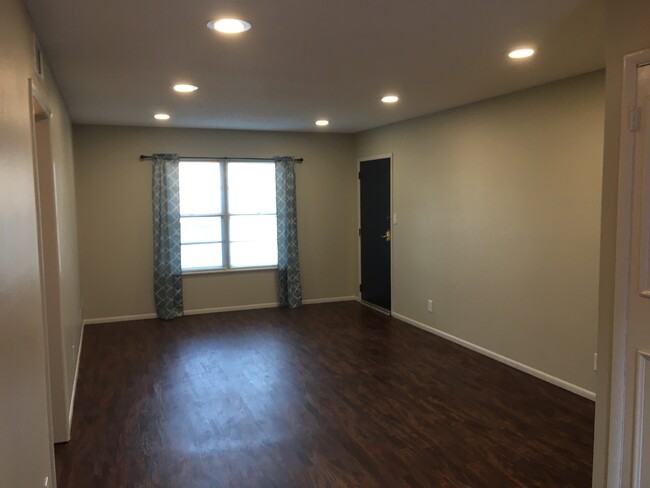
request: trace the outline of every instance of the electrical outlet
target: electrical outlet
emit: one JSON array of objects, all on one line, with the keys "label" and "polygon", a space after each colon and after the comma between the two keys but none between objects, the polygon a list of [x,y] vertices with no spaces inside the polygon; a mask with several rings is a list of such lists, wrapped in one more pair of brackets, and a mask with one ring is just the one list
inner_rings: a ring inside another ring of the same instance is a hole
[{"label": "electrical outlet", "polygon": [[427,301],[427,309],[429,313],[432,313],[433,305],[432,300],[430,299],[428,300]]},{"label": "electrical outlet", "polygon": [[598,365],[598,353],[594,353],[593,363],[593,367],[594,371],[597,371]]}]

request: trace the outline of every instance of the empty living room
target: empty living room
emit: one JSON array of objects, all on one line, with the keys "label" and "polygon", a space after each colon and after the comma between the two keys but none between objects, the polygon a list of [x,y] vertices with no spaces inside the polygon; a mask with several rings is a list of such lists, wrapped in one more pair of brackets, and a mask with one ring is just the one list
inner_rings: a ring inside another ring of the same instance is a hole
[{"label": "empty living room", "polygon": [[125,0],[0,0],[0,461],[0,488],[415,488],[650,487],[650,467],[650,77],[650,3],[640,0],[377,1]]}]

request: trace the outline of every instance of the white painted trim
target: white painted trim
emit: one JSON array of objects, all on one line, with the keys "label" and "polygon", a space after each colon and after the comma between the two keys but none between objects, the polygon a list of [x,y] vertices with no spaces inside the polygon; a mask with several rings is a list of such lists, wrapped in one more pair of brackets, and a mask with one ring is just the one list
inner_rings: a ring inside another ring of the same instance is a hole
[{"label": "white painted trim", "polygon": [[637,374],[636,397],[636,412],[635,417],[634,440],[633,471],[633,488],[643,488],[641,485],[641,471],[643,463],[642,455],[644,450],[643,442],[643,438],[645,414],[645,399],[650,393],[645,391],[646,373],[650,368],[647,364],[650,364],[650,353],[642,351],[637,351]]},{"label": "white painted trim", "polygon": [[[38,82],[31,78],[29,79],[30,89],[30,96],[34,98],[38,103],[41,107],[44,112],[46,118],[52,119],[53,113],[50,109],[46,101],[46,97],[44,97],[41,91],[38,86]],[[33,119],[33,104],[30,103],[30,111]]]},{"label": "white painted trim", "polygon": [[360,299],[359,298],[359,302],[363,305],[387,316],[391,316],[391,311],[382,308],[374,304],[364,300]]},{"label": "white painted trim", "polygon": [[303,304],[315,304],[330,303],[350,301],[359,301],[359,298],[356,296],[344,296],[340,297],[334,297],[314,299],[309,299],[303,300]]},{"label": "white painted trim", "polygon": [[77,384],[80,365],[81,355],[81,351],[83,346],[83,342],[85,321],[82,321],[82,326],[80,338],[77,353],[76,365],[75,370],[71,395],[69,411],[68,420],[68,428],[67,437],[69,441],[71,437],[71,430],[74,408],[76,394],[76,390]]},{"label": "white painted trim", "polygon": [[595,393],[563,380],[497,353],[445,332],[397,313],[392,313],[393,317],[414,326],[438,336],[498,361],[509,366],[538,378],[583,397],[593,401],[595,400]]},{"label": "white painted trim", "polygon": [[[273,302],[271,303],[250,304],[244,305],[208,308],[185,310],[183,315],[193,315],[224,312],[249,310],[271,308],[276,308],[281,305],[277,302]],[[303,305],[317,304],[338,302],[347,301],[355,301],[358,299],[353,296],[344,296],[342,297],[331,297],[311,299],[303,299]]]},{"label": "white painted trim", "polygon": [[144,314],[122,316],[106,317],[84,319],[83,324],[84,325],[115,323],[132,321],[154,319],[157,317],[155,313],[148,313]]},{"label": "white painted trim", "polygon": [[241,268],[206,268],[188,269],[182,270],[182,277],[188,277],[200,275],[239,273],[248,272],[271,271],[277,271],[278,268],[276,264],[272,266],[264,266]]},{"label": "white painted trim", "polygon": [[[38,103],[45,113],[46,118],[51,120],[52,114],[34,79],[28,77],[29,109],[29,116],[31,139],[32,162],[34,175],[35,209],[36,208],[39,269],[39,279],[40,285],[42,325],[45,367],[44,371],[46,379],[45,385],[47,400],[47,420],[48,428],[50,465],[54,471],[55,465],[55,456],[54,445],[55,441],[54,430],[54,421],[52,395],[52,366],[50,356],[50,347],[52,339],[52,332],[49,328],[48,323],[49,317],[47,308],[44,263],[44,249],[42,232],[41,205],[41,185],[39,185],[39,169],[36,136],[36,121],[34,111],[34,102]],[[55,179],[54,162],[50,157],[53,173]],[[56,198],[56,185],[54,181],[54,190]],[[62,372],[65,381],[65,367]],[[63,351],[63,361],[65,361],[65,351]],[[51,142],[50,138],[50,149],[52,151]],[[57,227],[57,240],[58,238],[58,224]],[[50,136],[51,138],[51,124],[50,126]],[[65,429],[69,430],[68,424]]]},{"label": "white painted trim", "polygon": [[184,310],[184,315],[188,316],[195,315],[217,313],[235,311],[251,310],[258,309],[275,308],[279,307],[279,302],[274,302],[272,303],[265,303],[245,305],[231,306],[196,309],[188,310]]},{"label": "white painted trim", "polygon": [[[272,308],[276,308],[280,306],[278,302],[266,303],[252,304],[233,306],[217,307],[198,309],[185,310],[183,315],[194,315],[225,312]],[[91,324],[105,324],[125,322],[141,320],[148,320],[157,318],[156,313],[147,313],[145,314],[107,317],[84,319],[84,325]],[[359,298],[355,296],[343,296],[341,297],[329,297],[303,300],[303,305],[328,303],[348,301],[359,301]]]},{"label": "white painted trim", "polygon": [[629,283],[631,259],[631,240],[634,172],[635,133],[629,131],[627,125],[628,109],[636,104],[637,70],[639,66],[650,63],[650,49],[635,53],[626,55],[624,59],[623,88],[621,107],[617,214],[616,261],[615,270],[614,311],[611,354],[610,401],[607,460],[607,488],[618,488],[622,486],[624,474],[623,469],[624,452],[627,369],[627,349],[626,345]]}]

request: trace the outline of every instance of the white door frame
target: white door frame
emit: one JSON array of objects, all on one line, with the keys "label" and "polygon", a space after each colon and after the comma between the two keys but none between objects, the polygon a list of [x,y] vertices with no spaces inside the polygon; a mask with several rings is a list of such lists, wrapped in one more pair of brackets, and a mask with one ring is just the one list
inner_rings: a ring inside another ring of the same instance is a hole
[{"label": "white door frame", "polygon": [[[382,159],[390,159],[390,177],[390,230],[391,236],[390,261],[390,268],[391,276],[390,280],[391,292],[391,306],[390,315],[394,309],[394,238],[394,221],[393,192],[393,153],[388,153],[369,157],[364,157],[357,160],[357,176],[360,172],[360,163],[365,162]],[[361,183],[359,178],[357,178],[357,201],[358,257],[358,285],[357,290],[359,294],[359,301],[363,304],[384,313],[386,313],[383,309],[377,308],[366,302],[361,299],[361,293],[360,289],[361,283],[361,237],[360,233],[361,225],[360,200],[360,187]]]},{"label": "white door frame", "polygon": [[637,70],[639,66],[650,64],[650,49],[626,55],[624,61],[623,87],[621,111],[618,198],[614,303],[614,314],[612,338],[612,348],[610,388],[609,436],[607,462],[608,467],[607,488],[620,488],[623,478],[622,466],[626,447],[624,444],[626,400],[627,353],[626,338],[628,326],[627,318],[628,310],[629,277],[630,271],[634,172],[635,132],[630,129],[631,108],[635,106],[637,95]]},{"label": "white door frame", "polygon": [[47,400],[48,432],[49,436],[49,450],[52,472],[51,486],[56,488],[56,472],[54,448],[54,426],[52,400],[52,391],[50,349],[51,331],[48,330],[48,316],[46,296],[46,287],[44,269],[44,261],[43,242],[41,228],[41,216],[39,176],[39,168],[36,139],[35,102],[39,105],[43,113],[43,117],[51,120],[53,114],[33,80],[28,78],[29,109],[34,177],[35,193],[36,199],[35,204],[37,220],[39,263],[39,272],[40,276],[42,327],[44,343],[45,373],[45,381]]}]

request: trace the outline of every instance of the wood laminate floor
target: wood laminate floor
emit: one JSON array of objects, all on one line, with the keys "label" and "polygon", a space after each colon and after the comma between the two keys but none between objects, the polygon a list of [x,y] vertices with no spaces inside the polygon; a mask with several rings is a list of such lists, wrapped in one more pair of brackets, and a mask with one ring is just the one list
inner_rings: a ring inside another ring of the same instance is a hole
[{"label": "wood laminate floor", "polygon": [[590,487],[594,405],[589,401],[423,331],[352,302],[305,306],[297,310],[269,309],[185,317],[171,322],[153,320],[86,327],[77,390],[71,442],[55,446],[58,488],[161,487],[170,488],[289,487],[474,487]]}]

